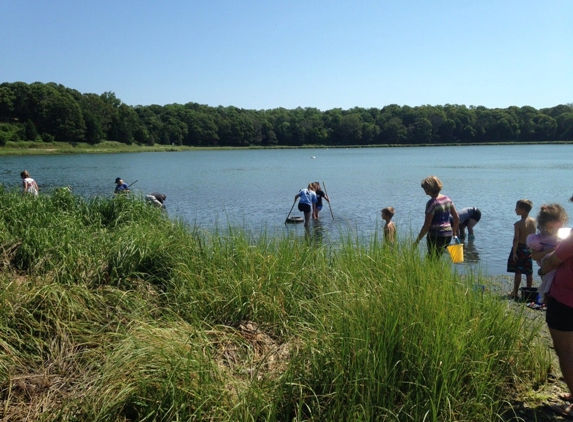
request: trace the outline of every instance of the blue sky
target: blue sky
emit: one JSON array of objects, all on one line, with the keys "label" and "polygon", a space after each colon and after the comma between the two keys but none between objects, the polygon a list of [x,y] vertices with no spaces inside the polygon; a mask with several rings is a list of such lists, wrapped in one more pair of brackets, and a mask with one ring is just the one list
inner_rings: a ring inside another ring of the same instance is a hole
[{"label": "blue sky", "polygon": [[416,106],[423,105],[464,104],[491,108],[528,105],[539,109],[573,102],[573,0],[481,0],[477,1],[441,0],[362,1],[310,0],[168,0],[158,1],[96,0],[1,0],[0,5],[0,82],[56,82],[84,93],[101,93],[111,91],[127,105],[140,105],[196,102],[213,106],[233,106],[250,109],[313,107],[321,109],[364,107],[382,107],[389,104]]}]

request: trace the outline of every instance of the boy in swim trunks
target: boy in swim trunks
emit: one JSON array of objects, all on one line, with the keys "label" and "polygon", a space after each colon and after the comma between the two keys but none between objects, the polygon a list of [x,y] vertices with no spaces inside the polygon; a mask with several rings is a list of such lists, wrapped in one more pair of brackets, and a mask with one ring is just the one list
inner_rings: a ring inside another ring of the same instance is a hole
[{"label": "boy in swim trunks", "polygon": [[521,283],[522,274],[526,275],[526,286],[531,289],[533,280],[532,271],[532,262],[531,251],[526,245],[527,236],[536,232],[536,225],[535,220],[528,215],[533,206],[532,202],[526,199],[517,200],[515,211],[517,215],[521,217],[518,221],[514,223],[514,236],[512,249],[507,262],[507,272],[514,273],[514,284],[512,293],[510,293],[510,297],[517,301],[519,288]]}]

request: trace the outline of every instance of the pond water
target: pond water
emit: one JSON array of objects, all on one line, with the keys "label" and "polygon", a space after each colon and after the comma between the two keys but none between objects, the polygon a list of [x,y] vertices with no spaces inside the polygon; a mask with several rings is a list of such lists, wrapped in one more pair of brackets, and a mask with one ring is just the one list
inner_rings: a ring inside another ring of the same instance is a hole
[{"label": "pond water", "polygon": [[[312,181],[325,182],[327,192],[331,199],[333,219],[327,205],[322,211],[320,221],[313,225],[324,241],[336,241],[342,234],[351,233],[361,239],[368,239],[381,228],[380,208],[392,205],[396,211],[394,219],[400,238],[414,238],[423,223],[425,204],[428,198],[420,187],[421,180],[429,175],[437,175],[444,184],[443,193],[451,197],[458,209],[473,206],[481,209],[483,217],[475,229],[475,241],[465,244],[466,264],[491,275],[506,274],[506,260],[512,245],[515,202],[521,198],[528,198],[535,204],[531,215],[535,217],[541,203],[560,202],[573,217],[573,205],[567,201],[573,193],[573,187],[567,182],[573,171],[573,145],[507,146],[476,146],[322,149],[264,150],[227,150],[115,154],[0,157],[0,183],[7,187],[20,187],[20,171],[27,169],[44,192],[62,186],[70,186],[73,192],[87,197],[97,195],[112,196],[116,176],[123,178],[135,192],[143,194],[158,191],[167,194],[166,204],[169,214],[206,229],[236,225],[253,232],[283,233],[288,232],[304,235],[303,225],[284,225],[296,193]],[[300,216],[295,206],[291,215]]]}]

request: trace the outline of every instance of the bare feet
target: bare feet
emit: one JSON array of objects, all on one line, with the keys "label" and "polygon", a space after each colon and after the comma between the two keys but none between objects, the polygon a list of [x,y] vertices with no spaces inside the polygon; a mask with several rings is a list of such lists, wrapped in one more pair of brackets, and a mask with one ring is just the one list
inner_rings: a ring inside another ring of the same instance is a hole
[{"label": "bare feet", "polygon": [[573,405],[563,405],[553,404],[549,406],[555,413],[563,417],[568,418],[573,418]]}]

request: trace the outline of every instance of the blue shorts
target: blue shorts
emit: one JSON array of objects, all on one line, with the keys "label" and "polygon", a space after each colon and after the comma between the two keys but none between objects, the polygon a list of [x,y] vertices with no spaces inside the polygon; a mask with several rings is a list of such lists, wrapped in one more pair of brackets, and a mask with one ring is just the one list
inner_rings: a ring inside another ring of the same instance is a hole
[{"label": "blue shorts", "polygon": [[316,205],[316,209],[320,211],[321,209],[322,211],[323,206],[321,205]]}]

